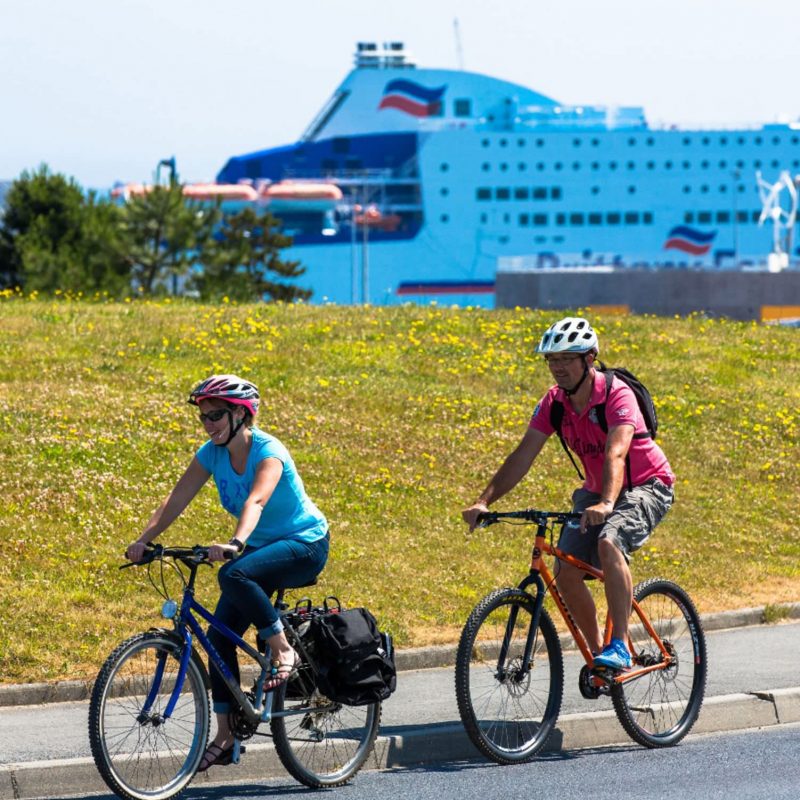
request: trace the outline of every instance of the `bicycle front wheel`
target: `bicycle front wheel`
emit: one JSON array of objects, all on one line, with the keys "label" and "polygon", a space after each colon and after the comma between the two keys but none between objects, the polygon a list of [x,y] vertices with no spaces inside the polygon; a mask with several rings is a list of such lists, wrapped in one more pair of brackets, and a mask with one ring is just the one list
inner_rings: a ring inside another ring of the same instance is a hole
[{"label": "bicycle front wheel", "polygon": [[[637,585],[634,590],[634,597],[669,653],[669,665],[612,687],[612,699],[615,711],[625,731],[639,744],[652,748],[674,745],[686,736],[696,721],[704,698],[707,670],[705,637],[697,611],[687,593],[673,582],[659,579],[650,579]],[[664,663],[664,655],[634,610],[630,624],[630,636],[634,668]]]},{"label": "bicycle front wheel", "polygon": [[555,727],[563,695],[563,658],[557,633],[549,615],[542,608],[529,665],[523,668],[524,649],[533,620],[534,602],[530,595],[518,589],[506,588],[490,593],[473,610],[462,633],[457,653],[455,679],[457,702],[462,721],[471,740],[484,755],[501,765],[529,761],[541,750]]},{"label": "bicycle front wheel", "polygon": [[[284,684],[276,691],[271,722],[271,729],[276,750],[284,767],[299,782],[311,788],[335,787],[344,784],[358,772],[370,756],[379,728],[382,704],[378,701],[364,706],[349,706],[331,701],[312,686],[310,677],[306,675],[297,680]],[[291,687],[287,698],[287,684]]]},{"label": "bicycle front wheel", "polygon": [[166,632],[153,632],[139,634],[125,641],[113,651],[99,672],[91,697],[89,713],[89,737],[95,764],[109,788],[120,797],[130,800],[162,800],[173,797],[182,791],[194,776],[208,742],[210,716],[206,671],[196,652],[190,657],[182,691],[171,715],[166,719],[164,714],[177,678],[183,643]]}]

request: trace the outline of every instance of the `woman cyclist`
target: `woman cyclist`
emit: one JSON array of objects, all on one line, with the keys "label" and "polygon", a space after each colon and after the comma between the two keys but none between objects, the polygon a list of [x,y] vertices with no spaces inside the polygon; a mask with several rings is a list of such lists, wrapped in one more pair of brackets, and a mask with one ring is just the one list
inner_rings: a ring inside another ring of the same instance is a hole
[{"label": "woman cyclist", "polygon": [[[190,394],[188,402],[199,407],[199,417],[210,440],[201,446],[169,495],[152,516],[139,538],[126,549],[127,559],[140,561],[148,544],[169,527],[213,475],[223,507],[238,519],[232,539],[210,546],[209,559],[216,562],[237,556],[222,566],[217,575],[222,592],[214,616],[240,636],[252,623],[271,650],[272,673],[265,686],[271,690],[291,677],[299,657],[287,641],[281,621],[269,598],[278,587],[304,584],[318,576],[328,557],[329,539],[327,521],[307,495],[290,454],[279,440],[254,426],[253,421],[259,406],[259,392],[253,384],[234,375],[214,375],[201,382]],[[198,771],[231,763],[234,737],[229,724],[230,693],[216,669],[210,667],[213,707],[217,717],[217,734],[204,756]],[[210,641],[239,680],[235,646],[212,628],[209,632]]]}]

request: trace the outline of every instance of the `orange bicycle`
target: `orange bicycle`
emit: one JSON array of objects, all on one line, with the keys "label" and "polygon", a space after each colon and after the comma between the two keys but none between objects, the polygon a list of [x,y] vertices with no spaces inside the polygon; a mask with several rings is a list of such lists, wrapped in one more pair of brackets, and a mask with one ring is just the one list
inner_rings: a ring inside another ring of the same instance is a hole
[{"label": "orange bicycle", "polygon": [[[621,725],[636,743],[652,748],[674,745],[685,737],[696,721],[704,698],[707,670],[705,638],[698,614],[688,594],[672,581],[653,578],[636,585],[627,644],[633,660],[632,669],[621,671],[594,668],[591,651],[564,602],[543,556],[551,555],[602,581],[603,572],[561,550],[552,543],[556,525],[577,524],[579,513],[530,510],[512,512],[486,512],[479,517],[479,528],[503,521],[537,525],[529,575],[515,588],[498,589],[484,597],[470,614],[462,633],[457,653],[455,680],[460,717],[472,742],[487,757],[503,765],[528,761],[540,751],[555,727],[562,703],[564,679],[562,648],[556,629],[543,601],[549,593],[586,662],[580,671],[579,684],[582,696],[592,699],[609,694]],[[612,639],[609,620],[605,625],[605,643]]]}]

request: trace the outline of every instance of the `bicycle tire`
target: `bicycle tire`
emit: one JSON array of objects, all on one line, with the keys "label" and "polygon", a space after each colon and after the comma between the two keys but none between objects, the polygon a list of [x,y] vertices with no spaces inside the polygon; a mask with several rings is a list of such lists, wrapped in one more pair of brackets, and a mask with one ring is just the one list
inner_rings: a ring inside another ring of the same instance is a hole
[{"label": "bicycle tire", "polygon": [[[299,679],[292,680],[292,697],[287,697],[287,682],[276,689],[270,726],[276,751],[285,769],[299,782],[310,788],[328,788],[342,785],[351,780],[367,761],[371,753],[379,730],[381,711],[381,701],[361,706],[350,706],[332,702],[320,693],[313,684],[309,670]],[[277,716],[280,712],[303,710],[307,713],[286,716]]]},{"label": "bicycle tire", "polygon": [[[633,740],[646,747],[655,748],[675,745],[687,735],[697,720],[704,698],[707,673],[706,646],[701,621],[692,601],[683,589],[671,581],[655,578],[639,583],[634,590],[634,595],[653,627],[675,658],[674,664],[663,670],[652,671],[637,679],[613,685],[611,695],[614,708],[620,723]],[[654,663],[662,658],[661,653],[655,642],[647,632],[634,611],[631,619],[630,636],[633,647],[634,666]]]},{"label": "bicycle tire", "polygon": [[[485,756],[499,764],[511,764],[529,761],[543,748],[554,729],[561,707],[564,680],[562,651],[557,633],[549,614],[542,608],[533,653],[532,667],[526,675],[519,675],[519,665],[534,612],[534,598],[520,589],[506,588],[494,591],[481,600],[469,616],[462,633],[457,651],[455,677],[456,698],[461,719],[471,741]],[[498,666],[498,657],[512,609],[516,609],[516,618],[505,664]]]},{"label": "bicycle tire", "polygon": [[160,688],[151,707],[151,714],[161,714],[166,708],[178,670],[183,642],[168,631],[151,631],[138,634],[121,643],[110,655],[100,670],[90,700],[88,725],[91,750],[96,766],[107,785],[118,796],[127,800],[163,800],[177,796],[194,777],[208,743],[210,714],[208,692],[208,675],[197,653],[193,651],[188,663],[184,687],[174,711],[168,720],[141,719],[141,710],[155,674],[157,661],[164,657],[164,670]]}]

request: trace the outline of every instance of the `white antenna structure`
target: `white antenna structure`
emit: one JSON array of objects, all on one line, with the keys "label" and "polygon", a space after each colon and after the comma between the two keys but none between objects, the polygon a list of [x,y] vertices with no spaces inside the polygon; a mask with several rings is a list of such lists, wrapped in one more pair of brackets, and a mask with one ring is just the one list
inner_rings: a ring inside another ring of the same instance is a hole
[{"label": "white antenna structure", "polygon": [[454,28],[454,33],[458,66],[459,69],[463,71],[464,67],[463,51],[462,47],[459,24],[458,18],[454,18],[453,24]]},{"label": "white antenna structure", "polygon": [[[761,172],[757,170],[756,175],[762,206],[762,210],[758,223],[761,227],[769,219],[773,224],[773,250],[768,259],[768,270],[775,272],[784,269],[789,266],[789,258],[792,251],[794,228],[797,219],[798,203],[798,193],[797,186],[800,181],[800,175],[794,180],[788,171],[782,171],[777,181],[771,184],[763,178]],[[785,187],[789,192],[789,206],[787,211],[781,205],[780,196]]]}]

